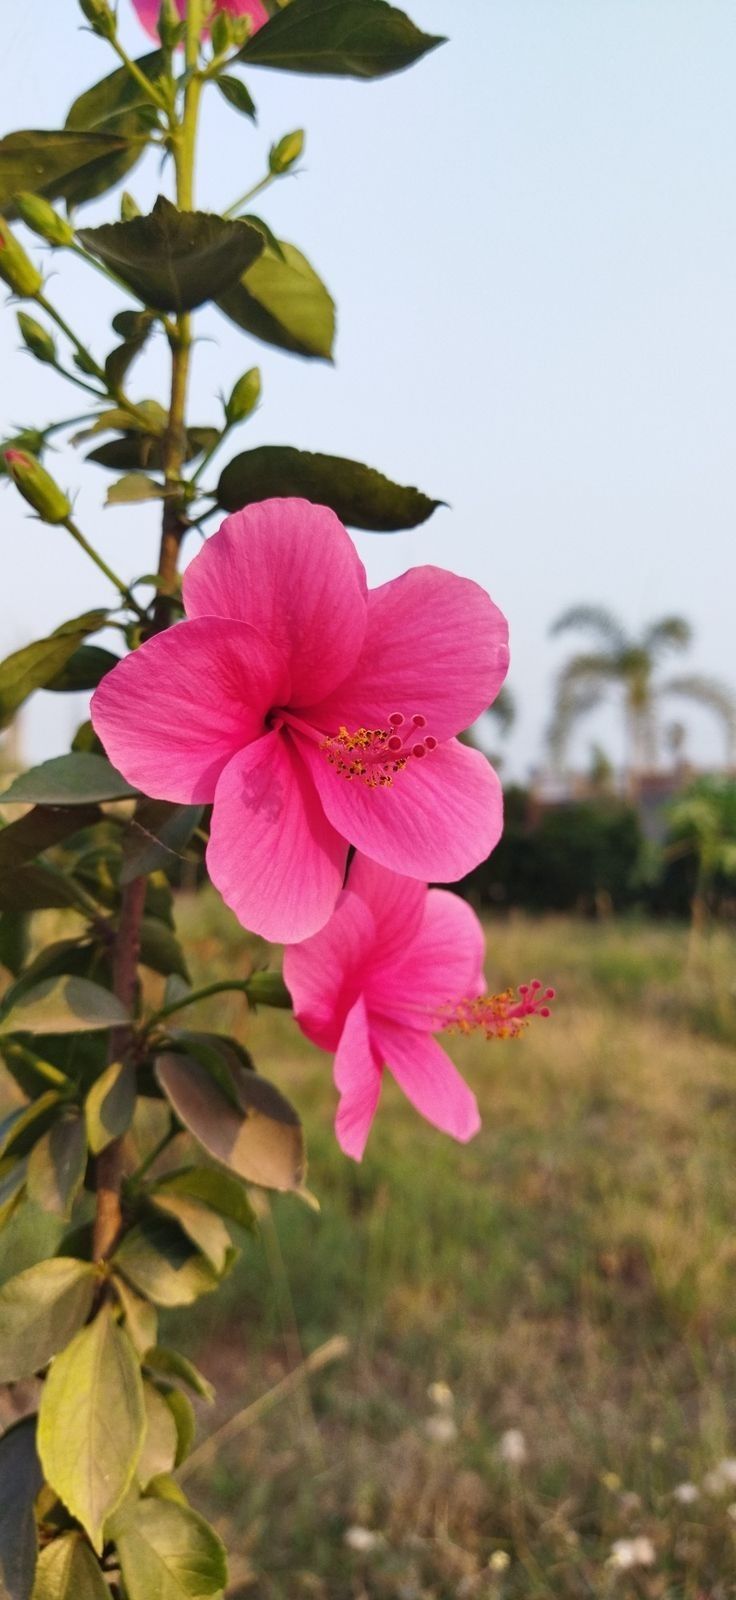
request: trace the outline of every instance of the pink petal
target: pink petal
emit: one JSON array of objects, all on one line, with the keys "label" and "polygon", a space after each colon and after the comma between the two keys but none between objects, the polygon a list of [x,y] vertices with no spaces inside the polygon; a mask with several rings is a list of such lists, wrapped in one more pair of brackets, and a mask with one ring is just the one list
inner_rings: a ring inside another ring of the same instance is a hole
[{"label": "pink petal", "polygon": [[370,909],[354,894],[344,891],[333,914],[322,928],[310,938],[286,948],[283,963],[284,979],[293,999],[295,1018],[305,1035],[322,1048],[332,1051],[336,1049],[346,1018],[360,991],[365,967],[373,956],[377,940],[375,919]]},{"label": "pink petal", "polygon": [[187,804],[212,801],[220,773],[238,750],[261,735],[269,708],[288,694],[289,677],[276,650],[243,623],[212,618],[177,624],[130,654],[103,679],[92,700],[91,714],[94,727],[111,761],[130,783],[155,797]]},{"label": "pink petal", "polygon": [[158,39],[158,21],[161,7],[160,0],[133,0],[134,8],[142,25],[153,39]]},{"label": "pink petal", "polygon": [[273,942],[295,942],[309,937],[325,924],[334,908],[342,886],[347,852],[345,842],[328,823],[310,778],[289,738],[274,730],[239,752],[224,770],[217,785],[207,861],[211,879],[244,926]]},{"label": "pink petal", "polygon": [[443,1049],[431,1036],[386,1019],[371,1016],[371,1036],[386,1065],[413,1106],[434,1126],[465,1143],[476,1134],[481,1125],[476,1099]]},{"label": "pink petal", "polygon": [[368,788],[364,782],[340,777],[316,744],[299,740],[331,824],[365,855],[394,871],[425,880],[452,881],[459,879],[486,858],[497,843],[502,830],[503,802],[500,782],[484,755],[451,739],[420,761],[410,760],[404,771],[396,775],[392,787]]},{"label": "pink petal", "polygon": [[347,680],[332,691],[320,705],[310,708],[309,720],[326,732],[335,732],[344,723],[350,730],[360,727],[386,728],[388,715],[399,711],[408,719],[417,712],[427,718],[427,731],[441,742],[468,727],[495,699],[508,670],[508,628],[504,617],[483,589],[471,581],[431,566],[416,568],[368,594],[368,624],[361,653]]},{"label": "pink petal", "polygon": [[403,951],[387,961],[382,949],[367,978],[365,986],[366,1001],[370,1011],[391,1017],[407,1025],[424,1031],[442,1026],[460,998],[479,996],[485,988],[483,975],[485,940],[482,927],[473,909],[459,896],[443,890],[430,890],[427,896],[421,925]]},{"label": "pink petal", "polygon": [[395,958],[399,959],[421,926],[427,898],[427,885],[379,865],[358,851],[350,862],[346,884],[346,893],[359,900],[372,911],[376,930],[377,958],[389,965]]},{"label": "pink petal", "polygon": [[350,538],[332,511],[299,499],[276,499],[253,505],[227,518],[217,533],[208,540],[185,572],[183,588],[185,607],[189,616],[214,615],[240,619],[253,625],[285,655],[290,664],[292,680],[291,705],[296,707],[326,694],[352,669],[363,643],[367,616],[365,572]]},{"label": "pink petal", "polygon": [[357,1161],[361,1160],[380,1096],[382,1074],[380,1061],[373,1045],[365,1005],[362,998],[357,1000],[347,1017],[334,1062],[334,1078],[340,1097],[335,1124],[336,1136],[343,1151]]}]

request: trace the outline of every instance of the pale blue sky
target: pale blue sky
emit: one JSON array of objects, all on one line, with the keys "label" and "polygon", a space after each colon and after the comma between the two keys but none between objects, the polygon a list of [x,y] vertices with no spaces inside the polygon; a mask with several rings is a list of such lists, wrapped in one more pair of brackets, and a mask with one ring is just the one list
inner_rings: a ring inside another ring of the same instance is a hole
[{"label": "pale blue sky", "polygon": [[[194,384],[194,421],[218,417],[212,395],[256,361],[264,371],[264,404],[239,445],[284,442],[358,457],[451,503],[420,530],[400,536],[357,536],[373,583],[427,559],[483,582],[511,618],[513,688],[521,714],[510,745],[509,767],[521,774],[538,755],[554,671],[565,650],[547,639],[549,620],[574,598],[604,600],[634,626],[661,612],[683,611],[697,628],[689,667],[734,680],[734,524],[736,508],[736,103],[736,6],[727,0],[411,0],[410,13],[425,29],[451,34],[450,43],[406,74],[372,85],[253,72],[248,80],[261,111],[257,131],[210,95],[199,185],[201,204],[224,205],[260,176],[269,142],[296,125],[308,129],[304,171],[270,191],[259,207],[276,230],[305,249],[335,294],[340,316],[337,368],[305,363],[251,342],[214,314],[203,317]],[[3,16],[2,130],[57,124],[75,95],[112,67],[105,45],[78,30],[75,0],[26,0]],[[108,595],[104,585],[62,534],[27,520],[16,495],[0,495],[0,536],[5,553],[0,648],[13,648]],[[147,509],[98,510],[109,476],[69,455],[55,457],[54,472],[78,497],[82,527],[126,576],[152,568],[156,514]],[[39,420],[83,410],[72,389],[17,351],[14,314],[0,315],[1,426]],[[51,296],[101,354],[103,320],[122,304],[95,275],[59,256]],[[26,742],[34,758],[63,748],[79,715],[62,698],[38,695],[27,718]],[[690,747],[704,761],[720,756],[720,742],[705,716],[695,716]],[[164,367],[149,359],[134,370],[135,395],[159,393]],[[141,204],[154,197],[154,162],[128,180]],[[121,0],[126,43],[142,52],[146,41]],[[580,740],[579,756],[597,731],[616,753],[613,719]],[[116,213],[109,196],[85,212],[91,222]]]}]

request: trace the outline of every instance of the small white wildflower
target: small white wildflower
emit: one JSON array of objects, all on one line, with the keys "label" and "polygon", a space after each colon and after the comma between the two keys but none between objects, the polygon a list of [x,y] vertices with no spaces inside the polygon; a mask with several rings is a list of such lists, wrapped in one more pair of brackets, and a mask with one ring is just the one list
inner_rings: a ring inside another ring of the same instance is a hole
[{"label": "small white wildflower", "polygon": [[379,1547],[382,1541],[379,1533],[359,1525],[353,1525],[346,1529],[343,1537],[345,1545],[354,1552],[361,1554],[369,1554]]},{"label": "small white wildflower", "polygon": [[498,1549],[493,1552],[488,1563],[490,1570],[495,1573],[500,1573],[506,1571],[510,1565],[510,1556],[506,1550]]},{"label": "small white wildflower", "polygon": [[446,1413],[440,1412],[426,1419],[424,1429],[427,1437],[434,1443],[445,1445],[453,1443],[458,1437],[458,1429],[453,1417]]},{"label": "small white wildflower", "polygon": [[499,1444],[499,1454],[505,1463],[512,1466],[521,1466],[525,1464],[528,1458],[528,1452],[525,1437],[521,1430],[517,1428],[507,1429],[502,1435]]},{"label": "small white wildflower", "polygon": [[693,1483],[686,1481],[677,1485],[673,1491],[673,1498],[679,1503],[683,1505],[692,1505],[699,1497],[699,1488]]},{"label": "small white wildflower", "polygon": [[626,1570],[638,1566],[652,1566],[657,1556],[652,1541],[646,1536],[638,1536],[632,1539],[621,1539],[614,1541],[609,1558],[609,1564],[620,1570]]},{"label": "small white wildflower", "polygon": [[723,1458],[717,1466],[706,1474],[703,1480],[703,1487],[708,1494],[718,1496],[725,1493],[736,1484],[736,1458]]},{"label": "small white wildflower", "polygon": [[446,1382],[438,1381],[430,1384],[427,1392],[429,1400],[439,1411],[451,1411],[454,1405],[454,1394]]},{"label": "small white wildflower", "polygon": [[641,1510],[642,1502],[640,1495],[634,1491],[625,1491],[620,1494],[619,1502],[622,1513],[628,1516],[632,1516]]}]

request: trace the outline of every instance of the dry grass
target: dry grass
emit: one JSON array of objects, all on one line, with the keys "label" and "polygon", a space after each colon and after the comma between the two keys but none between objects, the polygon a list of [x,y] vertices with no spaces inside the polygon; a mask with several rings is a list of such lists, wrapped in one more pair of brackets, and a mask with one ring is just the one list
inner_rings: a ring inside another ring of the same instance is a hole
[{"label": "dry grass", "polygon": [[[265,1210],[260,1244],[249,1245],[224,1297],[178,1319],[179,1329],[220,1387],[218,1417],[226,1416],[273,1384],[307,1350],[339,1331],[351,1338],[352,1357],[224,1450],[213,1473],[186,1486],[226,1530],[242,1592],[259,1600],[448,1600],[452,1597],[657,1597],[661,1600],[725,1600],[736,1593],[736,1486],[683,1505],[671,1493],[681,1481],[701,1482],[722,1458],[736,1452],[736,1242],[732,1228],[736,1201],[736,1009],[733,936],[721,932],[693,953],[682,929],[556,921],[498,923],[489,929],[489,975],[495,987],[535,974],[561,991],[556,1017],[509,1046],[454,1040],[452,1048],[482,1100],[484,1131],[470,1147],[459,1149],[419,1122],[390,1084],[362,1167],[344,1161],[333,1141],[330,1061],[298,1039],[289,1017],[264,1013],[248,1022],[238,1001],[213,1003],[208,1017],[246,1037],[262,1069],[287,1089],[302,1109],[312,1150],[311,1185],[322,1201],[321,1217],[286,1197]],[[242,937],[213,904],[181,910],[201,977],[240,967],[247,957]],[[609,1562],[614,1540],[650,1539],[654,1563],[622,1571]],[[516,1467],[504,1461],[500,1440],[510,1428],[523,1431],[529,1459]],[[363,1552],[345,1542],[351,1526],[376,1535]],[[428,1394],[438,1381],[452,1392],[443,1412]]]}]

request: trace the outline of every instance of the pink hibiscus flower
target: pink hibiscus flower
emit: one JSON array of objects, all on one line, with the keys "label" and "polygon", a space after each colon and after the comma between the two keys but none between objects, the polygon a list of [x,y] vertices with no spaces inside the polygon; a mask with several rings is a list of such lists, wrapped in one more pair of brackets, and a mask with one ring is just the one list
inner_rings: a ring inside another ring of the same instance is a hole
[{"label": "pink hibiscus flower", "polygon": [[[209,5],[205,4],[204,11],[205,15],[220,12],[226,12],[238,17],[250,16],[253,27],[251,31],[255,32],[268,22],[270,16],[261,0],[213,0]],[[161,7],[161,0],[132,0],[135,10],[143,26],[152,38],[158,39],[158,23]],[[177,8],[183,20],[186,15],[187,0],[176,0]]]},{"label": "pink hibiscus flower", "polygon": [[457,880],[487,855],[501,836],[502,802],[499,781],[485,757],[453,737],[493,701],[508,669],[507,627],[504,618],[479,585],[431,566],[417,568],[369,593],[355,546],[333,512],[304,500],[263,501],[229,517],[191,563],[183,579],[186,620],[146,642],[104,678],[92,701],[92,722],[113,764],[149,796],[187,804],[214,802],[207,864],[214,883],[245,926],[273,941],[295,942],[316,932],[327,921],[341,891],[350,843],[385,866],[419,879]]},{"label": "pink hibiscus flower", "polygon": [[336,1135],[344,1152],[360,1161],[378,1104],[384,1067],[390,1071],[413,1106],[434,1126],[466,1143],[481,1126],[476,1099],[433,1034],[440,1031],[466,1033],[480,1029],[487,1037],[515,1037],[533,1014],[546,1016],[555,993],[536,982],[520,987],[517,999],[511,994],[484,996],[484,935],[477,916],[462,898],[385,870],[358,854],[351,863],[347,886],[331,919],[319,933],[285,951],[284,976],[293,1000],[296,1019],[305,1035],[320,1047],[335,1053],[334,1076],[340,1098],[336,1120]]}]

